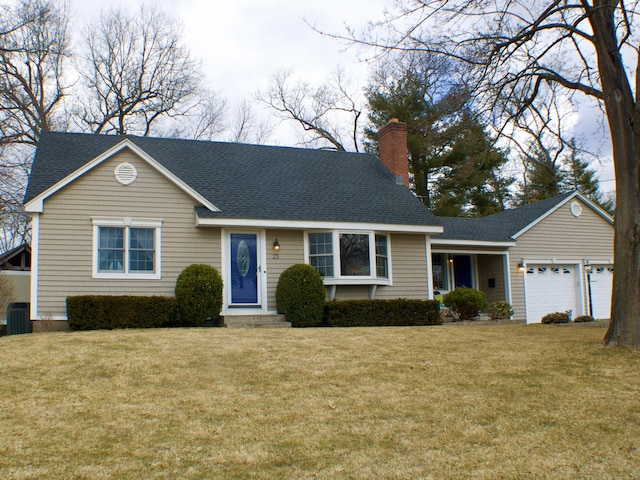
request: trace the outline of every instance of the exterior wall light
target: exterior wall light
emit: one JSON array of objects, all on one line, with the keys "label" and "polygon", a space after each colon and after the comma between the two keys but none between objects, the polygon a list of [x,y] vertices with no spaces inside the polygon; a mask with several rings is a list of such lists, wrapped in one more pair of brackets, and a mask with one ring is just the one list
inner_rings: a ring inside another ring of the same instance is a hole
[{"label": "exterior wall light", "polygon": [[280,248],[280,245],[277,238],[276,238],[273,243],[273,249],[275,252],[279,252]]},{"label": "exterior wall light", "polygon": [[524,259],[521,259],[517,266],[519,272],[524,272],[526,267],[526,265],[524,261]]},{"label": "exterior wall light", "polygon": [[448,256],[448,262],[451,264],[453,264],[454,260],[453,261],[453,257],[450,253]]},{"label": "exterior wall light", "polygon": [[587,273],[591,273],[593,268],[589,260],[584,260],[584,266],[585,270]]}]

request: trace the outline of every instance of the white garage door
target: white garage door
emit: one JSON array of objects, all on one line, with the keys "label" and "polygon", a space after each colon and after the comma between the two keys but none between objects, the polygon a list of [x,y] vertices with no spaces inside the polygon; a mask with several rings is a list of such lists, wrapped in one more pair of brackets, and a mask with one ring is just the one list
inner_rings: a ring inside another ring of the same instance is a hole
[{"label": "white garage door", "polygon": [[525,284],[525,295],[527,323],[540,323],[543,316],[549,313],[572,310],[574,318],[578,313],[577,289],[578,267],[573,265],[540,264],[542,265],[527,265]]},{"label": "white garage door", "polygon": [[592,306],[593,312],[592,316],[597,319],[608,319],[610,316],[613,273],[613,265],[607,265],[605,266],[594,266],[591,275],[591,284]]}]

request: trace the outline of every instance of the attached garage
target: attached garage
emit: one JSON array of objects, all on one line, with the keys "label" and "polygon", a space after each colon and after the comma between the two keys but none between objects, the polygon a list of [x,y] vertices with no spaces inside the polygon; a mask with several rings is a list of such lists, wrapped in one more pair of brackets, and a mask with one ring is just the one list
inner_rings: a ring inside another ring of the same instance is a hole
[{"label": "attached garage", "polygon": [[593,267],[589,279],[591,295],[591,300],[592,316],[597,319],[606,319],[610,318],[613,275],[613,265],[598,265]]},{"label": "attached garage", "polygon": [[525,277],[525,298],[527,323],[540,323],[542,317],[549,313],[570,311],[573,317],[582,314],[580,298],[579,266],[568,264],[564,265],[548,264],[527,265]]}]

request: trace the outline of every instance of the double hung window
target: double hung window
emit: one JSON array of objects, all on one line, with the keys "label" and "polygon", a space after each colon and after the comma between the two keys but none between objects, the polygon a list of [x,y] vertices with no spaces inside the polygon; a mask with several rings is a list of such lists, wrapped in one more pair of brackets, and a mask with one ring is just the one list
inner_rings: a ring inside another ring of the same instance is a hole
[{"label": "double hung window", "polygon": [[160,278],[160,240],[161,220],[113,219],[93,219],[94,229],[94,260],[93,277],[98,278]]}]

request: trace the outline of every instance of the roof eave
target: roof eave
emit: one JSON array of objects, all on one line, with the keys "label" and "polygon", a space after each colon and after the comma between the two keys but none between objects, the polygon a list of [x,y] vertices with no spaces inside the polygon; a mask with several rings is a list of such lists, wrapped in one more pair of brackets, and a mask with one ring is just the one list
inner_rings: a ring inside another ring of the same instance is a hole
[{"label": "roof eave", "polygon": [[403,233],[438,234],[443,232],[443,227],[435,225],[416,225],[406,224],[368,223],[324,221],[304,220],[266,219],[224,218],[203,218],[196,214],[196,226],[225,227],[234,227],[239,226],[243,227],[266,228],[294,229],[303,230],[371,230],[385,232]]}]

